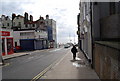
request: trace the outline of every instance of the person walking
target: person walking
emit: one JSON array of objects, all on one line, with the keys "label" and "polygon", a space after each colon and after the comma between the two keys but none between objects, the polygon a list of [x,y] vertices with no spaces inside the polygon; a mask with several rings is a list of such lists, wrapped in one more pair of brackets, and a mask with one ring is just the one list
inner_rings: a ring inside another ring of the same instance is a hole
[{"label": "person walking", "polygon": [[73,54],[73,60],[75,60],[76,56],[77,51],[78,52],[74,44],[71,50],[71,51]]}]

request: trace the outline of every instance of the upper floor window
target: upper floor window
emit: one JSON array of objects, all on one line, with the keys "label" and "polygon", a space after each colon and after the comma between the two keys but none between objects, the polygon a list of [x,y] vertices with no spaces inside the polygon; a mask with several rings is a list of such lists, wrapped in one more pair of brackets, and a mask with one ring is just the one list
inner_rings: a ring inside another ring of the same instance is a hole
[{"label": "upper floor window", "polygon": [[14,27],[15,26],[15,22],[13,22]]},{"label": "upper floor window", "polygon": [[19,19],[19,17],[16,18]]},{"label": "upper floor window", "polygon": [[18,25],[21,26],[21,22],[18,22]]},{"label": "upper floor window", "polygon": [[7,26],[9,26],[9,23],[7,23]]},{"label": "upper floor window", "polygon": [[4,24],[1,25],[4,27]]},{"label": "upper floor window", "polygon": [[35,27],[35,24],[33,24],[33,27]]},{"label": "upper floor window", "polygon": [[115,14],[116,9],[115,8],[115,2],[110,2],[110,15]]}]

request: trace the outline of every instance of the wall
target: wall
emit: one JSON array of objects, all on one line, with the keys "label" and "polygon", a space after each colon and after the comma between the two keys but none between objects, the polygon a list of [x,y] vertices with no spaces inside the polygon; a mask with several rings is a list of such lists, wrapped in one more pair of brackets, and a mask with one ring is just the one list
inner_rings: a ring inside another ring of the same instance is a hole
[{"label": "wall", "polygon": [[46,19],[45,21],[47,26],[53,27],[52,28],[52,35],[53,39],[55,42],[54,43],[54,47],[57,47],[57,40],[56,33],[57,35],[56,30],[56,21],[52,19]]},{"label": "wall", "polygon": [[120,21],[119,23],[120,19],[120,15],[118,14],[114,14],[116,15],[112,15],[101,19],[101,36],[103,39],[108,38],[120,38],[120,33],[119,35],[120,27],[119,29],[120,25]]},{"label": "wall", "polygon": [[[113,47],[113,43],[109,43],[107,46],[105,42],[104,44],[101,42],[102,43],[96,42],[94,52],[94,58],[95,66],[95,70],[100,78],[101,79],[120,79],[120,65],[119,67],[120,61],[119,59],[120,55],[120,49],[117,45],[117,49],[116,47]],[[119,43],[115,44],[118,45],[118,44]]]},{"label": "wall", "polygon": [[[1,16],[1,20],[2,26],[1,24],[2,27],[6,27],[7,29],[11,29],[12,25],[12,23],[11,19],[7,16]],[[9,27],[8,25],[9,23]],[[3,25],[4,23],[4,26]]]},{"label": "wall", "polygon": [[[21,23],[21,27],[20,25],[21,29],[25,29],[24,22],[24,18],[20,17],[15,17],[13,21],[13,29],[15,27],[19,27],[19,22]],[[15,24],[14,25],[14,23],[15,23]]]}]

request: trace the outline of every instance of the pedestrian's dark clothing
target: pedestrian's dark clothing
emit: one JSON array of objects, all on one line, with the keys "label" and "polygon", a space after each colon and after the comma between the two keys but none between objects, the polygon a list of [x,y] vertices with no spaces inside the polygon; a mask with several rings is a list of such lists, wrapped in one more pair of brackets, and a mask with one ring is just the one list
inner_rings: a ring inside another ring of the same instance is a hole
[{"label": "pedestrian's dark clothing", "polygon": [[71,51],[73,54],[73,60],[75,60],[76,56],[77,50],[75,46],[73,46],[73,49],[72,47]]}]

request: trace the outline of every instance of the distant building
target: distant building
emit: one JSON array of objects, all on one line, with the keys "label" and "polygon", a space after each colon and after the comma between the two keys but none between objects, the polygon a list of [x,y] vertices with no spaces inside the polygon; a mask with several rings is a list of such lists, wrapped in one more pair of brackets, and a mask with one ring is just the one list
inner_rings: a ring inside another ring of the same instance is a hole
[{"label": "distant building", "polygon": [[9,16],[2,15],[0,21],[1,19],[2,27],[2,28],[11,29],[12,25],[12,22]]},{"label": "distant building", "polygon": [[[52,32],[52,36],[51,36],[53,40],[49,40],[49,43],[53,44],[53,47],[57,48],[55,47],[57,47],[57,43],[56,32],[56,21],[52,19],[49,19],[49,15],[46,15],[46,20],[45,18],[46,26],[50,28],[50,26],[52,30],[51,34]],[[50,30],[49,29],[49,31],[50,31]],[[50,45],[51,44],[49,44],[49,45]]]},{"label": "distant building", "polygon": [[[45,26],[45,22],[44,18],[40,16],[40,18],[38,20],[34,21],[33,20],[33,16],[31,15],[29,16],[27,12],[25,12],[24,17],[20,15],[16,16],[15,14],[12,15],[13,23],[14,36],[15,42],[15,46],[18,46],[16,47],[20,46],[20,47],[25,49],[23,50],[27,49],[26,50],[30,49],[30,50],[41,49],[49,47],[47,45],[47,40],[46,36],[48,36],[47,31],[47,27]],[[23,43],[26,44],[24,43],[29,41],[28,40],[32,40],[33,41],[38,40],[37,44],[33,44],[32,48],[33,46],[33,48],[31,49],[28,47],[29,48],[25,47],[27,48],[23,47],[27,45],[23,45]],[[39,37],[39,39],[37,38],[35,37]],[[36,46],[38,47],[35,47]]]},{"label": "distant building", "polygon": [[26,30],[18,31],[14,31],[14,36],[15,46],[20,46],[22,50],[33,50],[42,49],[46,49],[47,47],[47,32],[43,31],[42,30],[38,31],[31,29],[33,30]]},{"label": "distant building", "polygon": [[12,27],[13,30],[18,30],[25,29],[24,22],[24,17],[20,15],[16,16],[15,16],[12,21],[13,24]]}]

